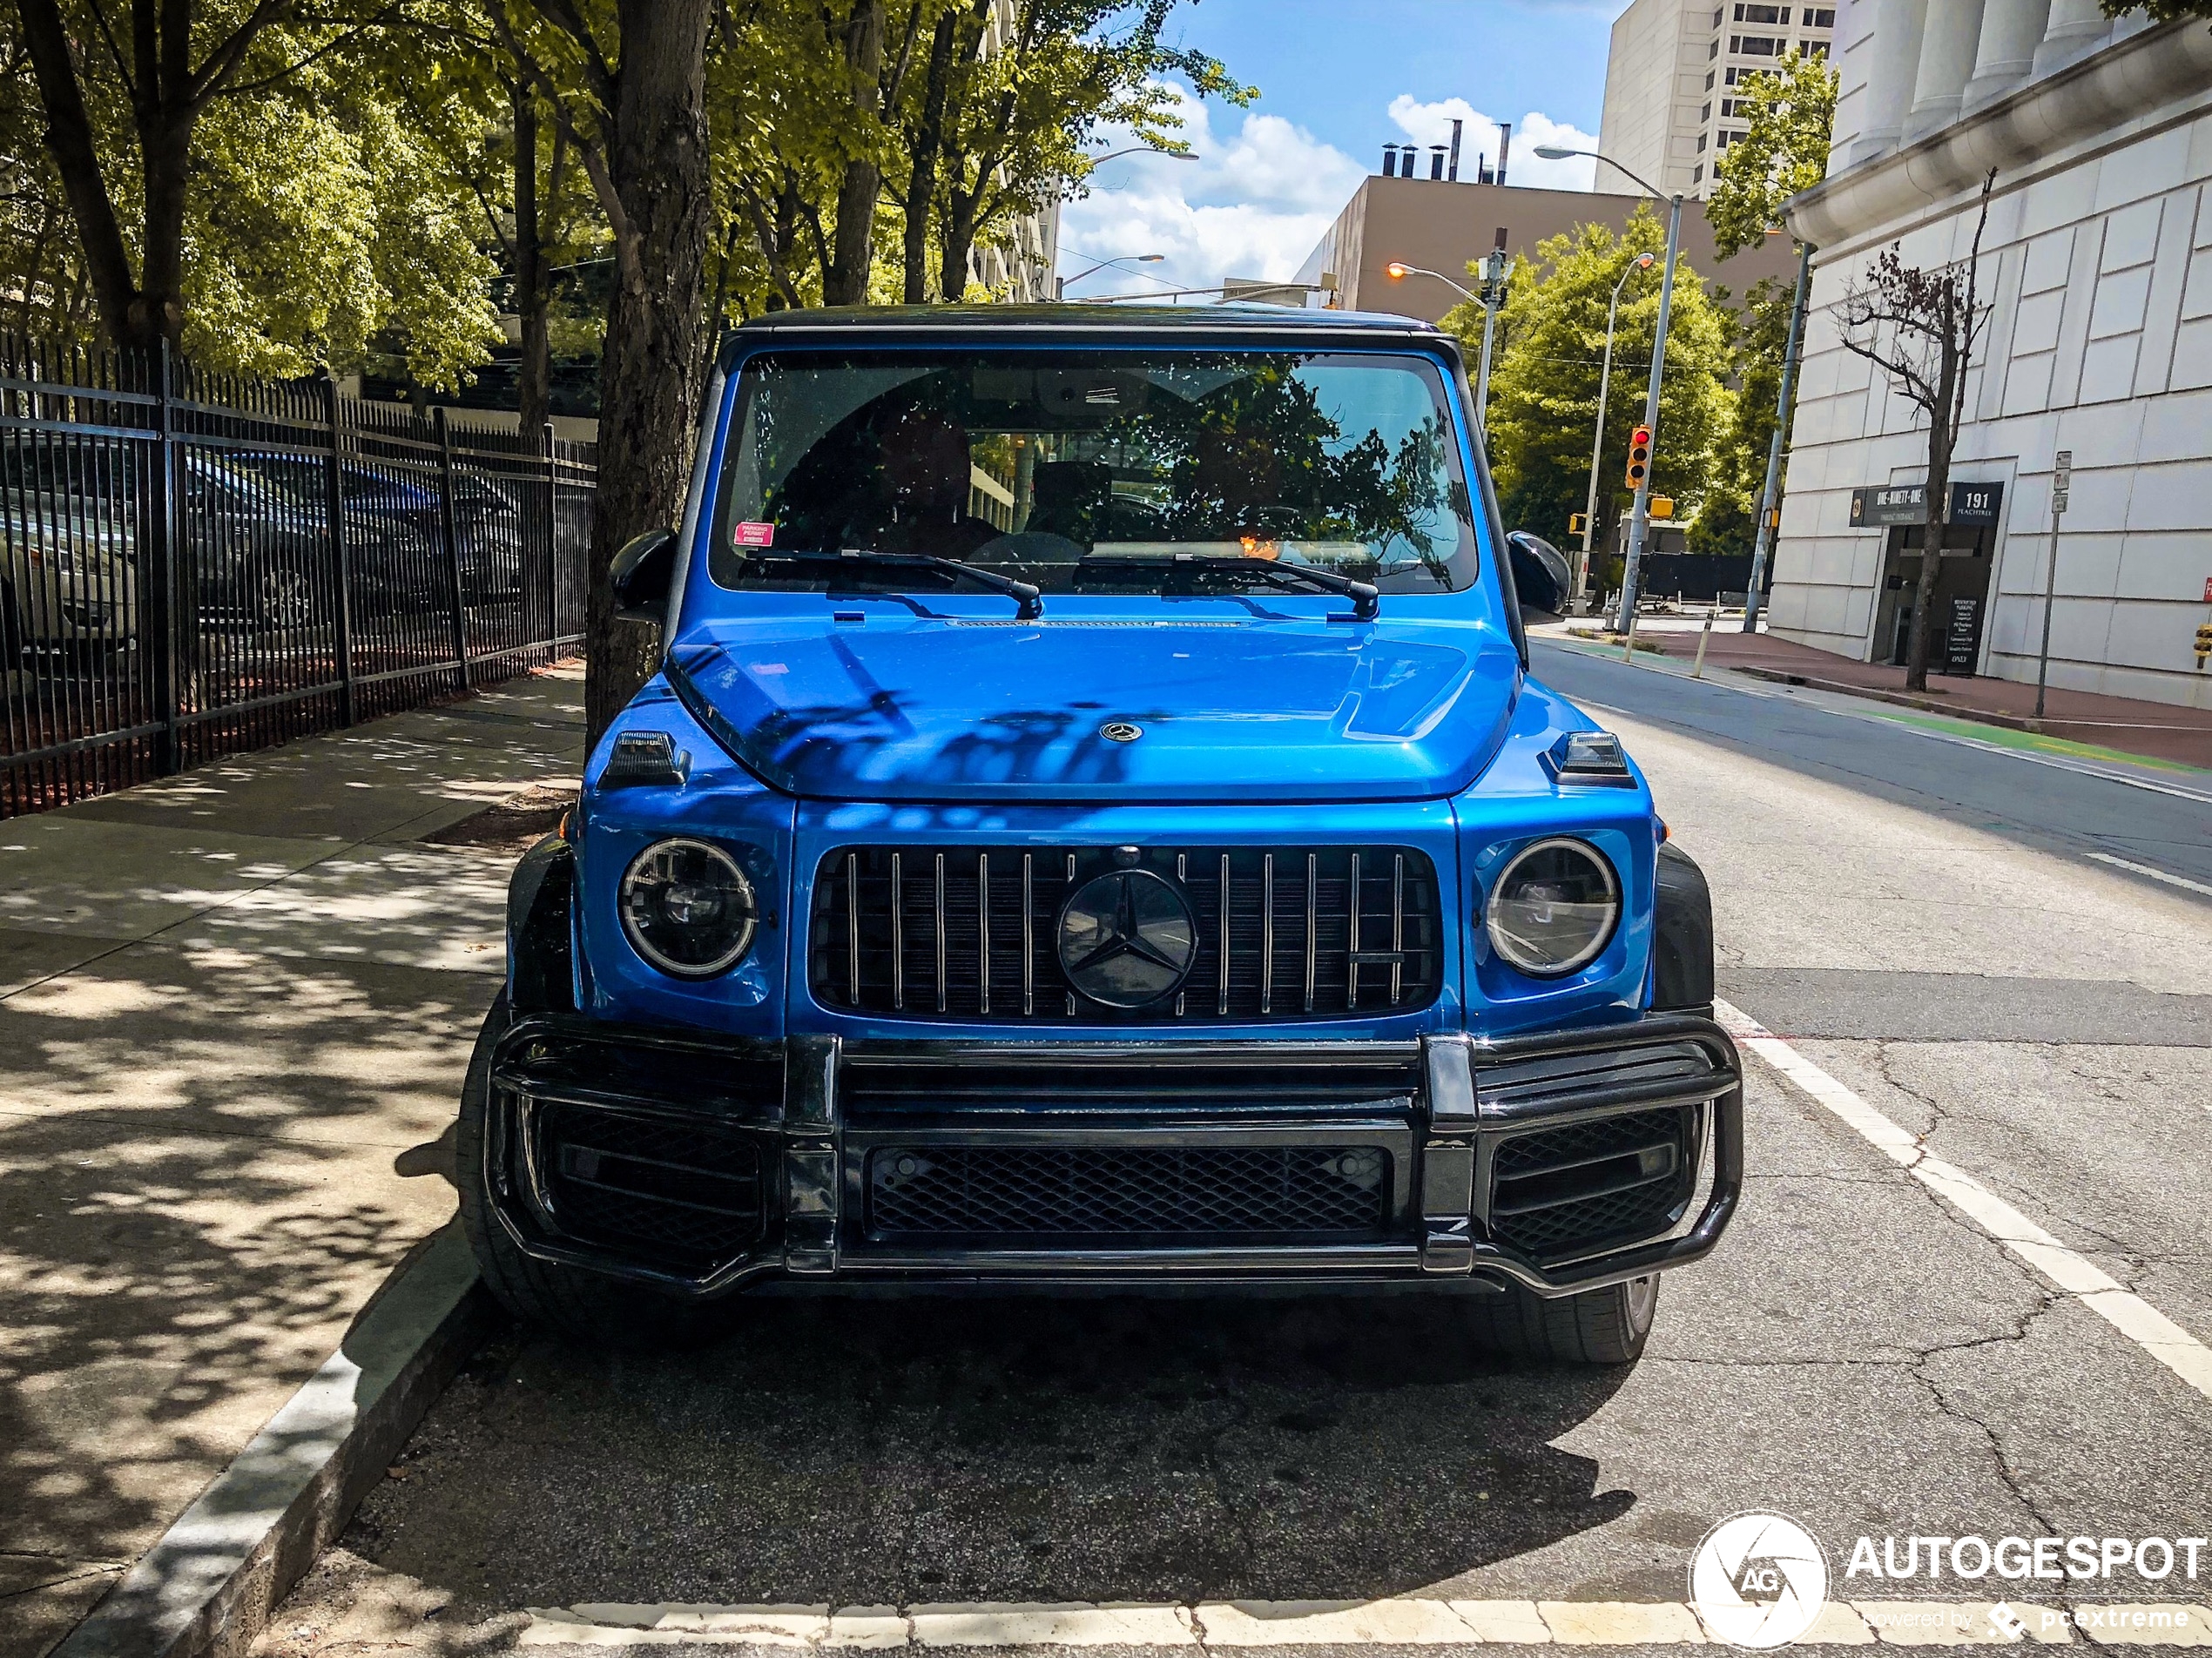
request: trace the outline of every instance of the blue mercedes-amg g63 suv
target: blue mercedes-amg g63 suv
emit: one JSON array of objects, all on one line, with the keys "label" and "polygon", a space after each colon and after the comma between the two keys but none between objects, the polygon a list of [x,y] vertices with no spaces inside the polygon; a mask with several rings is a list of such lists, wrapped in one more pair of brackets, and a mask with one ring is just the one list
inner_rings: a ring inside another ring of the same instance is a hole
[{"label": "blue mercedes-amg g63 suv", "polygon": [[1710,900],[1618,742],[1530,674],[1509,557],[1454,340],[1407,320],[1260,307],[1141,310],[1049,307],[780,313],[738,329],[711,388],[683,523],[631,542],[613,571],[624,612],[661,625],[661,668],[597,745],[573,814],[521,862],[510,895],[509,976],[467,1080],[458,1141],[464,1218],[490,1286],[522,1314],[589,1335],[768,1288],[1459,1290],[1500,1340],[1536,1357],[1619,1363],[1641,1351],[1662,1271],[1711,1250],[1739,1198],[1741,1064],[1713,1020]]}]

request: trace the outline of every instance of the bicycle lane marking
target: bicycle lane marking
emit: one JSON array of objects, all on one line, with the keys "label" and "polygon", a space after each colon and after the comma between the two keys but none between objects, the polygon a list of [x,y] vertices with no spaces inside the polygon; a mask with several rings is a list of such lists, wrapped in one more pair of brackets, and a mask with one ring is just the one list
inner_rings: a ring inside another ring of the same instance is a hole
[{"label": "bicycle lane marking", "polygon": [[2207,1399],[2212,1401],[2212,1349],[1959,1169],[1930,1154],[1916,1136],[1740,1009],[1716,999],[1716,1017],[1731,1035],[2042,1277],[2101,1317]]}]

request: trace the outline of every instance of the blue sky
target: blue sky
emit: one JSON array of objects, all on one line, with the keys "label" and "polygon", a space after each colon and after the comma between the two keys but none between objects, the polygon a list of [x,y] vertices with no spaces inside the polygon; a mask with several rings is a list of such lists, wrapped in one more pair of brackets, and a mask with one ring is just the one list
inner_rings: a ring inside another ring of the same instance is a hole
[{"label": "blue sky", "polygon": [[1071,289],[1072,295],[1217,283],[1226,276],[1289,277],[1365,174],[1379,170],[1382,144],[1443,138],[1453,115],[1466,121],[1464,177],[1478,147],[1494,155],[1496,122],[1514,123],[1513,182],[1588,188],[1588,163],[1540,163],[1529,152],[1539,140],[1592,144],[1599,122],[1609,25],[1627,0],[1200,0],[1179,8],[1170,29],[1186,44],[1211,53],[1262,95],[1248,111],[1191,104],[1186,117],[1199,163],[1116,160],[1095,174],[1091,196],[1063,208],[1060,273],[1070,277],[1102,257],[1163,253],[1163,261],[1137,267],[1157,282],[1107,269]]}]

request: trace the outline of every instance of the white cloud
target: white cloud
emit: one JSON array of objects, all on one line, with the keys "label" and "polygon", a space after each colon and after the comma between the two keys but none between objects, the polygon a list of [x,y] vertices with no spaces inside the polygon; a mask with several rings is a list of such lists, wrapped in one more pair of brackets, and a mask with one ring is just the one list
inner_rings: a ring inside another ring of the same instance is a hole
[{"label": "white cloud", "polygon": [[[1366,168],[1279,116],[1248,112],[1233,135],[1217,138],[1212,129],[1213,111],[1185,93],[1183,97],[1184,133],[1200,159],[1191,163],[1136,156],[1109,164],[1095,175],[1089,197],[1062,205],[1061,272],[1070,277],[1100,259],[1160,253],[1162,263],[1110,268],[1076,286],[1074,295],[1216,286],[1230,275],[1285,280],[1291,276],[1358,186]],[[1112,132],[1110,149],[1135,141],[1124,133]]]},{"label": "white cloud", "polygon": [[[1534,154],[1538,145],[1595,150],[1596,138],[1531,110],[1514,125],[1507,170],[1507,183],[1529,187],[1588,191],[1593,187],[1595,161],[1581,157],[1548,161]],[[1474,178],[1478,154],[1494,166],[1500,152],[1500,123],[1458,98],[1425,104],[1403,93],[1390,104],[1387,114],[1403,134],[1422,145],[1449,142],[1451,121],[1462,120],[1460,179]]]},{"label": "white cloud", "polygon": [[[1112,266],[1076,284],[1069,297],[1216,286],[1229,276],[1291,279],[1372,167],[1275,114],[1244,113],[1234,133],[1215,134],[1216,110],[1178,88],[1184,135],[1199,159],[1187,162],[1136,155],[1109,163],[1094,175],[1089,196],[1062,205],[1059,272],[1072,278],[1101,259],[1160,253],[1160,263]],[[1511,182],[1554,188],[1589,189],[1595,164],[1581,159],[1547,163],[1532,155],[1537,143],[1595,148],[1592,137],[1532,111],[1514,127]],[[1461,178],[1472,179],[1478,151],[1496,158],[1498,125],[1458,98],[1428,105],[1400,95],[1387,109],[1399,131],[1419,142],[1448,141],[1450,119],[1464,120]],[[1102,132],[1102,150],[1119,149],[1137,141],[1125,131]]]}]

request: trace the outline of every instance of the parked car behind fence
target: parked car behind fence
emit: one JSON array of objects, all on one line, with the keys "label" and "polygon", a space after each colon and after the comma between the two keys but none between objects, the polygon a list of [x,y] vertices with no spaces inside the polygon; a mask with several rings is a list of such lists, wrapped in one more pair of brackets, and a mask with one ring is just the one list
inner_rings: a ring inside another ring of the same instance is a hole
[{"label": "parked car behind fence", "polygon": [[204,374],[167,354],[96,354],[0,336],[0,818],[41,808],[509,676],[573,649],[582,636],[595,446],[483,428],[339,395],[327,380],[280,384]]}]

